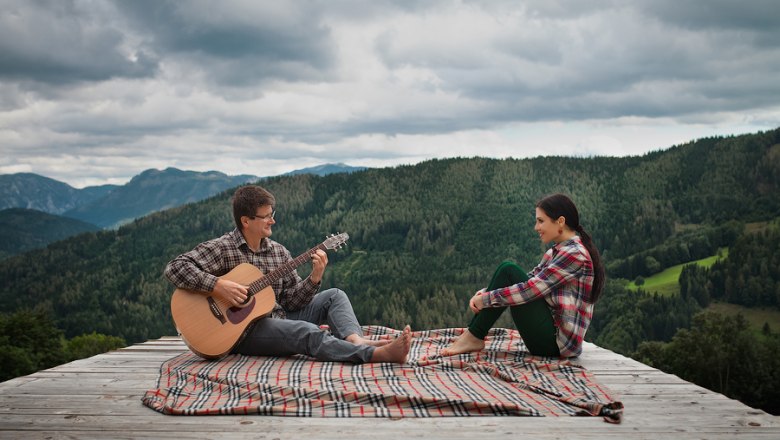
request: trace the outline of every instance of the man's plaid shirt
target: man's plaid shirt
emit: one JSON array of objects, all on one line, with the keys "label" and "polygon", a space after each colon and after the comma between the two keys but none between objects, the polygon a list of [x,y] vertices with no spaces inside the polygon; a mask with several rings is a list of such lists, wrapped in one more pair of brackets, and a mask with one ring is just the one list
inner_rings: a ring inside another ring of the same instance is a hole
[{"label": "man's plaid shirt", "polygon": [[528,274],[529,280],[521,283],[487,292],[482,297],[485,307],[494,307],[518,305],[543,298],[550,307],[557,331],[557,341],[561,357],[576,357],[581,353],[583,339],[592,318],[593,308],[591,293],[594,277],[592,260],[580,237],[575,235],[572,239],[557,244],[547,251],[539,264]]},{"label": "man's plaid shirt", "polygon": [[[192,250],[173,259],[165,268],[165,276],[179,288],[197,291],[212,292],[218,277],[227,273],[241,263],[253,264],[266,274],[288,261],[292,260],[290,252],[282,245],[268,238],[262,240],[258,252],[251,251],[239,229],[234,230],[218,238],[200,244]],[[308,305],[319,289],[319,284],[315,284],[308,278],[302,279],[294,269],[287,275],[271,284],[276,296],[276,305],[272,313],[274,318],[286,318],[286,311],[294,311]]]}]

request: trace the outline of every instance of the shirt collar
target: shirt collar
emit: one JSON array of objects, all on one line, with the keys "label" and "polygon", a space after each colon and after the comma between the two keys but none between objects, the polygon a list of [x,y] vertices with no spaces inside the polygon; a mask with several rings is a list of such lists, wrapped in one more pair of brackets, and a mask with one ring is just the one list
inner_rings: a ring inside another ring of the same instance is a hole
[{"label": "shirt collar", "polygon": [[573,245],[575,246],[581,244],[581,239],[578,235],[574,235],[573,237],[569,239],[556,244],[551,248],[553,257],[562,249]]},{"label": "shirt collar", "polygon": [[578,235],[574,235],[572,238],[556,244],[554,247],[559,249],[564,247],[569,246],[572,244],[577,244],[581,243],[581,239]]},{"label": "shirt collar", "polygon": [[[248,250],[252,251],[251,250],[243,235],[238,228],[234,228],[234,229],[230,234],[232,238],[235,242],[237,247],[240,248],[244,247]],[[262,238],[260,244],[258,253],[263,252],[268,252],[271,248],[270,240],[266,238]]]}]

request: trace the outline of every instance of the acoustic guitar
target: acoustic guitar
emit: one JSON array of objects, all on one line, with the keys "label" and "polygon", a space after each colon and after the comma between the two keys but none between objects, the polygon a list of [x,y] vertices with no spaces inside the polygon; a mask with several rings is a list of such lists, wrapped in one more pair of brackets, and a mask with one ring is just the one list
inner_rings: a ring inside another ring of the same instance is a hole
[{"label": "acoustic guitar", "polygon": [[240,343],[253,322],[270,314],[275,306],[275,295],[271,286],[275,282],[291,272],[300,265],[307,261],[316,250],[336,250],[345,244],[349,237],[345,232],[328,237],[325,241],[275,269],[265,276],[259,268],[251,264],[242,263],[220,278],[236,282],[248,286],[247,300],[239,306],[234,306],[229,302],[217,297],[210,292],[200,292],[183,289],[175,289],[171,301],[171,312],[178,331],[192,352],[206,359],[216,359],[224,356]]}]

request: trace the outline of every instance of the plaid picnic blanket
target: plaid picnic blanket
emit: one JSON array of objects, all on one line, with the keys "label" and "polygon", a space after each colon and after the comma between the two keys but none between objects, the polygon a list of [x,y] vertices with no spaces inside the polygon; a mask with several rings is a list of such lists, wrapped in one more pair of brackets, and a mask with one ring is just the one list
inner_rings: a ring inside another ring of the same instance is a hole
[{"label": "plaid picnic blanket", "polygon": [[[287,357],[266,357],[230,355],[218,360],[205,360],[189,352],[176,356],[162,364],[156,388],[146,392],[142,400],[145,405],[164,414],[189,415],[230,414],[256,414],[280,416],[328,417],[428,417],[453,416],[571,416],[578,415],[603,416],[607,422],[620,423],[623,405],[584,368],[569,360],[535,357],[528,354],[516,330],[498,328],[490,331],[483,351],[443,358],[436,353],[463,332],[462,327],[414,332],[408,363],[403,365],[386,363],[355,364],[335,362],[320,362],[302,355]],[[379,326],[363,326],[366,337],[381,339],[396,337],[401,331]]]}]

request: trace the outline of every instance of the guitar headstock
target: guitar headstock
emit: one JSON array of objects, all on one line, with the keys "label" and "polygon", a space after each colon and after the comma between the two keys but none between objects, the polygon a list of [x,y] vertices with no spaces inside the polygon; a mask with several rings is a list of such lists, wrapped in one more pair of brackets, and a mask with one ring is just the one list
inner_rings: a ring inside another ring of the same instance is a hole
[{"label": "guitar headstock", "polygon": [[336,234],[332,234],[328,237],[326,239],[323,243],[326,249],[335,250],[340,249],[346,242],[349,238],[349,235],[346,233],[340,233]]}]

